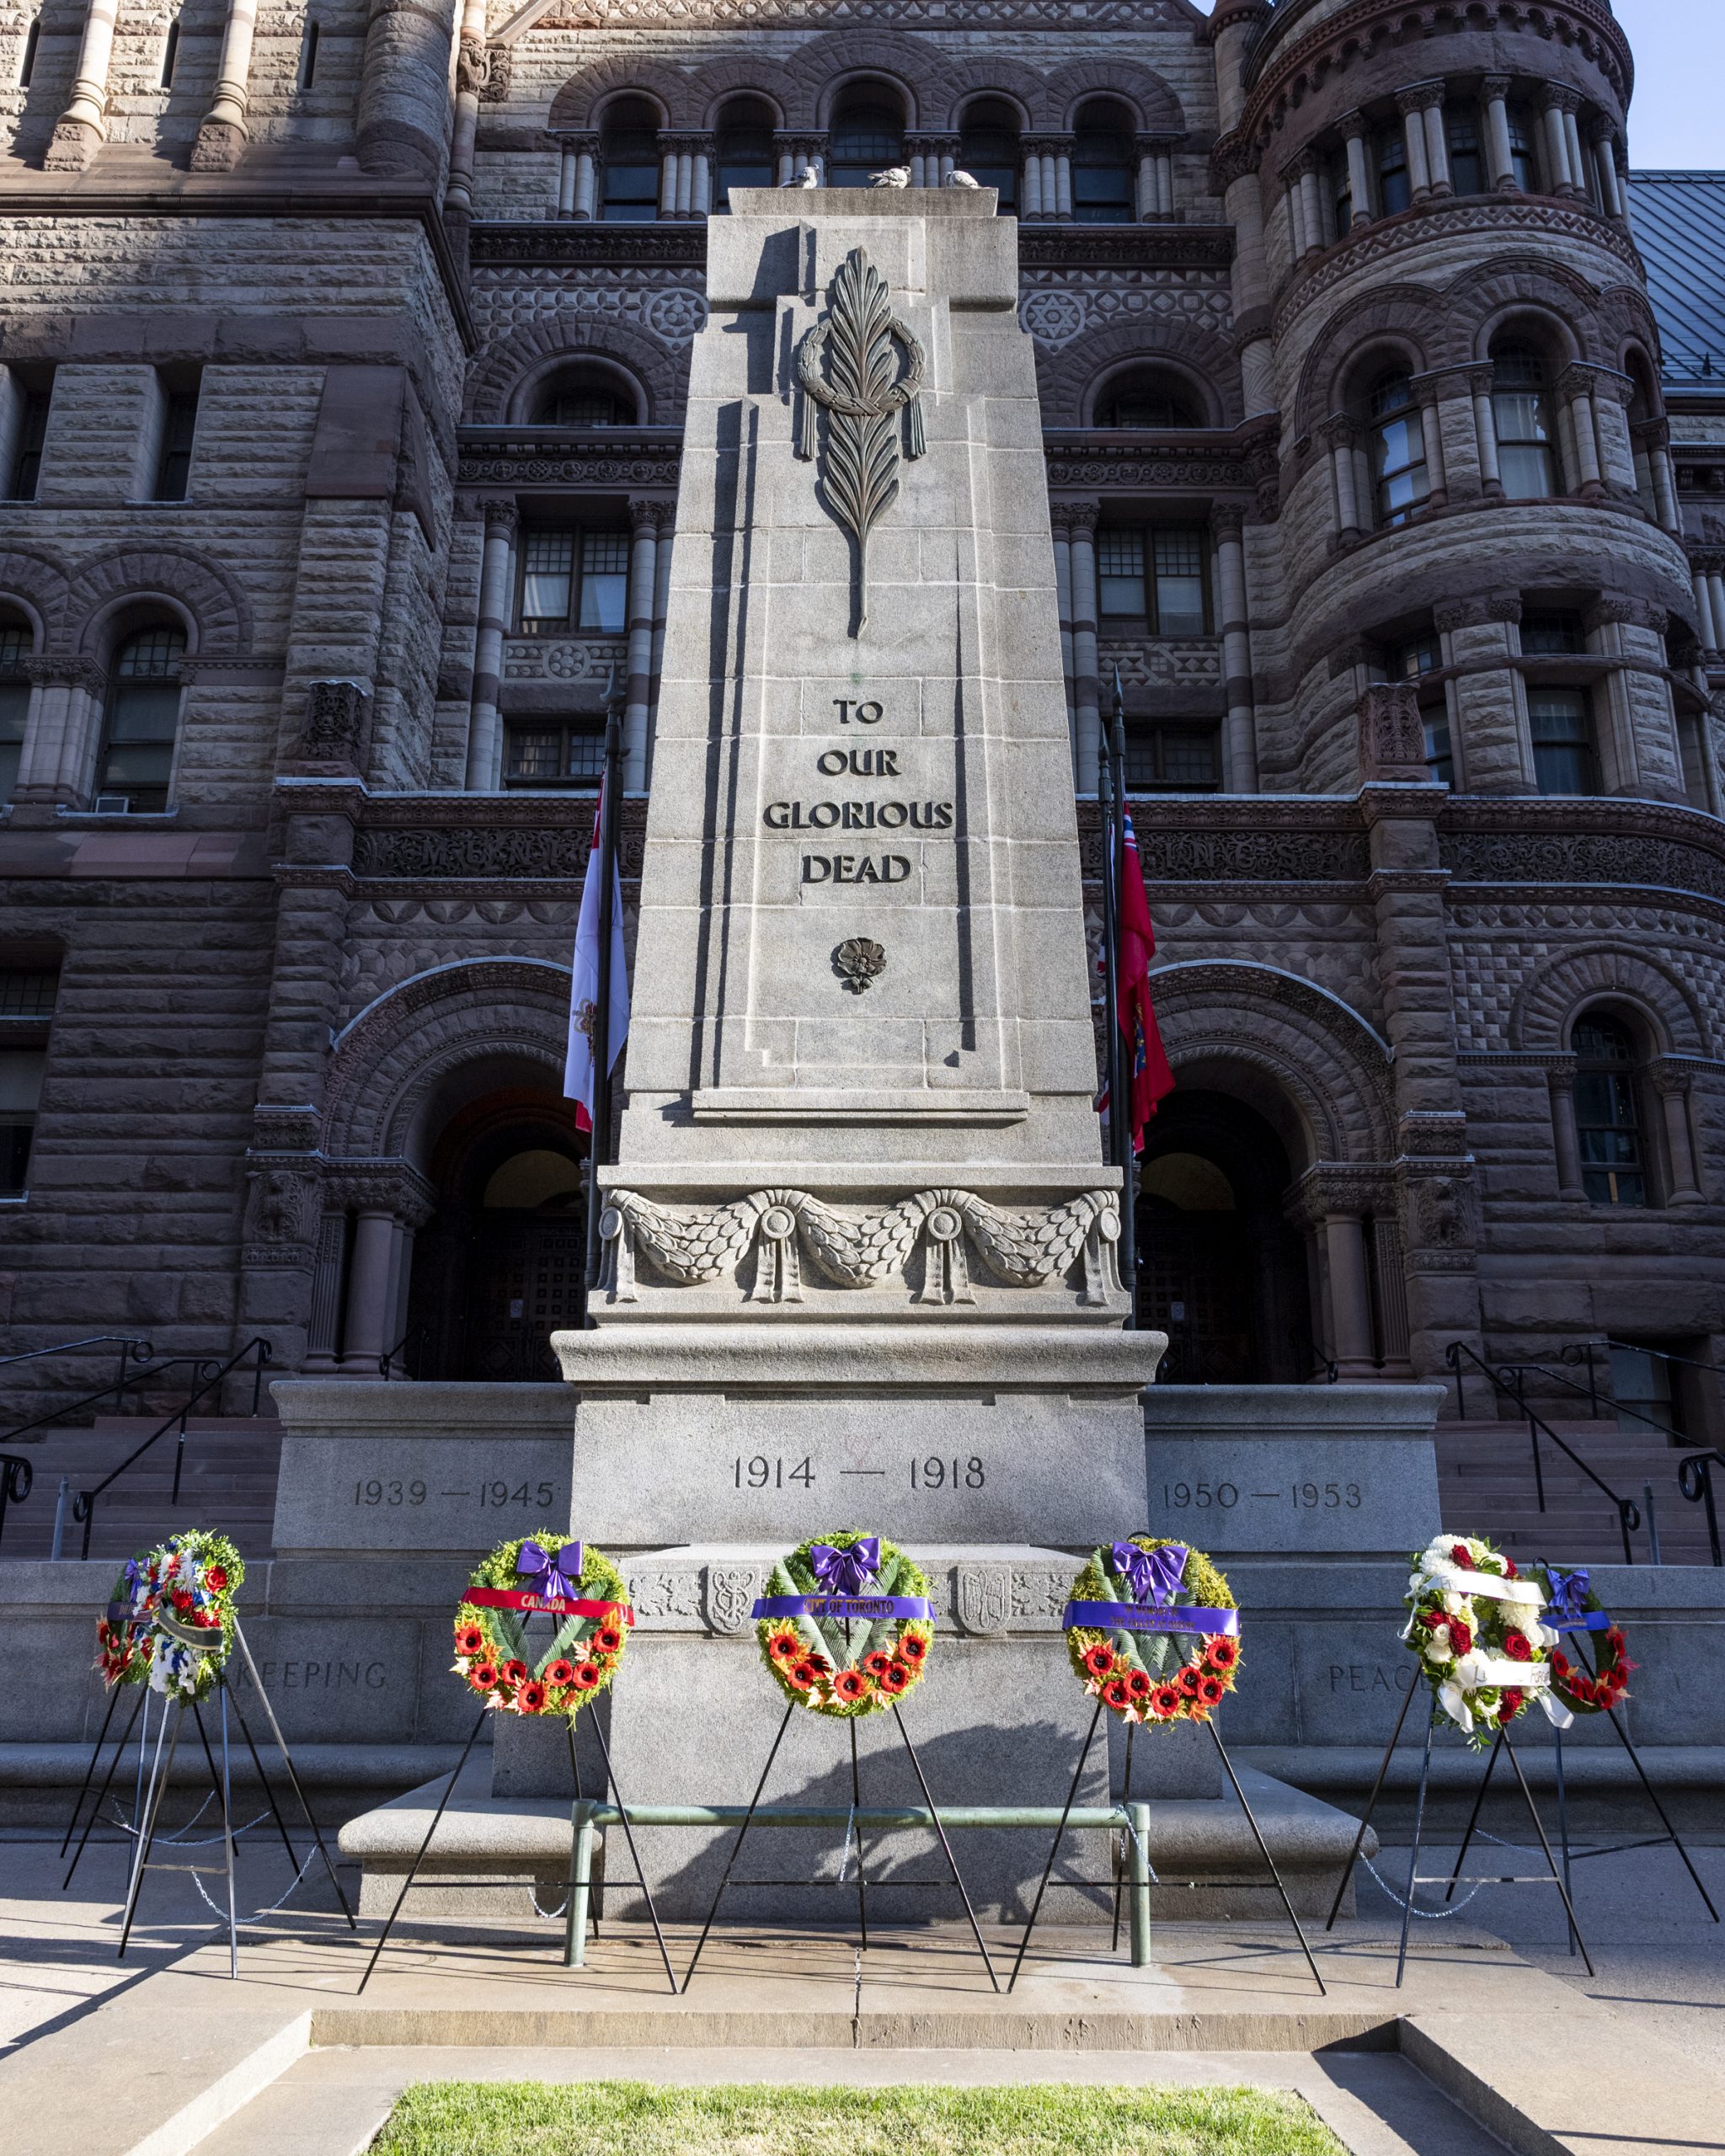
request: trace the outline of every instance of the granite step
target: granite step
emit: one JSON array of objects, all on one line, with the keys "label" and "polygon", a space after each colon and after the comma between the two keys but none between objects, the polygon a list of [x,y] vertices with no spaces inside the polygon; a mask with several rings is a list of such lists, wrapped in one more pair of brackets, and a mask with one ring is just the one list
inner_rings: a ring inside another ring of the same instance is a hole
[{"label": "granite step", "polygon": [[[178,1502],[173,1498],[177,1434],[172,1428],[99,1501],[88,1554],[95,1558],[119,1560],[184,1527],[208,1527],[229,1534],[244,1556],[255,1561],[270,1555],[280,1444],[280,1428],[272,1417],[188,1418]],[[87,1426],[35,1432],[15,1443],[15,1451],[30,1460],[35,1479],[29,1500],[8,1508],[0,1561],[45,1558],[50,1555],[59,1481],[67,1477],[71,1496],[102,1481],[158,1427],[161,1417],[109,1415]],[[83,1528],[68,1518],[62,1554],[75,1557],[82,1551]]]},{"label": "granite step", "polygon": [[[1546,1509],[1538,1507],[1527,1424],[1520,1420],[1439,1423],[1435,1436],[1441,1518],[1445,1528],[1483,1534],[1514,1555],[1551,1556],[1575,1563],[1622,1562],[1623,1552],[1617,1520],[1610,1501],[1574,1463],[1541,1435],[1540,1451]],[[1645,1510],[1644,1486],[1653,1488],[1663,1562],[1687,1564],[1712,1562],[1703,1508],[1683,1501],[1676,1480],[1684,1452],[1655,1433],[1626,1432],[1604,1417],[1551,1422],[1551,1427],[1610,1486]],[[1645,1526],[1631,1539],[1635,1561],[1648,1561],[1650,1545]]]}]

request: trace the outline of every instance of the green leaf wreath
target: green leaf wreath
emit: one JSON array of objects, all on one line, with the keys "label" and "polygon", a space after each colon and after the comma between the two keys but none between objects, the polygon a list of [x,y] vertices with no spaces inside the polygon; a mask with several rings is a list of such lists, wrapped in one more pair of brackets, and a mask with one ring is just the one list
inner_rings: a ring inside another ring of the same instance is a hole
[{"label": "green leaf wreath", "polygon": [[[622,1657],[630,1627],[623,1616],[558,1616],[548,1647],[537,1657],[526,1641],[528,1620],[536,1613],[477,1605],[464,1599],[455,1614],[453,1668],[490,1709],[525,1716],[560,1715],[571,1718],[611,1684]],[[542,1534],[500,1543],[476,1568],[469,1580],[470,1588],[519,1589],[523,1582],[518,1561],[524,1540],[531,1539],[553,1556],[578,1538]],[[620,1572],[603,1553],[587,1544],[578,1582],[581,1598],[628,1608],[628,1588]]]},{"label": "green leaf wreath", "polygon": [[[934,1639],[934,1625],[925,1620],[893,1617],[862,1622],[808,1616],[760,1620],[756,1625],[763,1659],[788,1699],[816,1713],[850,1719],[880,1711],[905,1695],[923,1676]],[[842,1550],[867,1538],[857,1530],[830,1530],[811,1537],[772,1568],[765,1596],[802,1596],[825,1593],[816,1577],[810,1552],[819,1544]],[[929,1583],[921,1569],[891,1542],[879,1538],[879,1561],[868,1596],[927,1597]]]},{"label": "green leaf wreath", "polygon": [[[1551,1689],[1567,1708],[1583,1716],[1610,1710],[1628,1695],[1628,1675],[1638,1666],[1627,1657],[1626,1635],[1616,1623],[1593,1636],[1597,1640],[1593,1670],[1589,1671],[1584,1662],[1573,1661],[1560,1645],[1551,1647]],[[1599,1613],[1605,1606],[1589,1585],[1581,1589],[1578,1604],[1583,1614]],[[1552,1583],[1547,1567],[1541,1564],[1530,1567],[1530,1575],[1545,1590],[1550,1604]],[[1579,1581],[1587,1579],[1586,1572],[1576,1576]]]},{"label": "green leaf wreath", "polygon": [[108,1686],[147,1683],[163,1694],[200,1701],[211,1693],[234,1643],[235,1595],[245,1576],[244,1564],[232,1542],[220,1534],[193,1529],[182,1532],[127,1561],[116,1580],[107,1611],[98,1624],[98,1666]]},{"label": "green leaf wreath", "polygon": [[[1128,1723],[1203,1722],[1235,1685],[1240,1664],[1239,1642],[1227,1634],[1146,1633],[1073,1626],[1065,1631],[1069,1658],[1088,1696],[1099,1696],[1109,1710]],[[1205,1555],[1172,1539],[1140,1534],[1127,1539],[1144,1551],[1186,1546],[1187,1554],[1177,1598],[1197,1608],[1231,1609],[1237,1606],[1225,1577]],[[1111,1543],[1095,1550],[1070,1591],[1069,1601],[1133,1601],[1130,1584],[1114,1569]]]}]

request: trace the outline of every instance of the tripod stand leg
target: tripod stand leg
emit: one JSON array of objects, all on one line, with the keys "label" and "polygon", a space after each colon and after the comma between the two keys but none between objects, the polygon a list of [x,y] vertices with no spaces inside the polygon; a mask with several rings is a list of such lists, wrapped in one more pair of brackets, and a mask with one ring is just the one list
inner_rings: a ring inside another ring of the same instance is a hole
[{"label": "tripod stand leg", "polygon": [[231,1979],[238,1980],[237,1906],[233,1843],[231,1817],[229,1765],[225,1717],[225,1696],[224,1693],[224,1726],[222,1732],[222,1762],[218,1770],[201,1716],[200,1705],[195,1698],[190,1705],[222,1812],[227,1895]]},{"label": "tripod stand leg", "polygon": [[1714,1922],[1720,1923],[1720,1915],[1699,1876],[1680,1836],[1669,1819],[1639,1758],[1638,1750],[1619,1723],[1615,1709],[1606,1710],[1606,1717],[1629,1757],[1645,1791],[1669,1837],[1675,1847]]},{"label": "tripod stand leg", "polygon": [[1596,1973],[1585,1943],[1577,1924],[1568,1890],[1555,1860],[1532,1795],[1506,1729],[1504,1735],[1505,1748],[1551,1875],[1563,1903],[1566,1916],[1590,1977]]},{"label": "tripod stand leg", "polygon": [[291,1755],[239,1622],[235,1619],[235,1636],[296,1799],[312,1833],[323,1864],[350,1930],[357,1930],[355,1914],[349,1903],[317,1822],[298,1780]]},{"label": "tripod stand leg", "polygon": [[[104,1716],[58,1854],[63,1859],[77,1827],[84,1799],[88,1793],[108,1732],[118,1705],[120,1687],[116,1684],[109,1687]],[[134,1705],[134,1720],[137,1711]],[[122,1749],[126,1740],[121,1738]]]},{"label": "tripod stand leg", "polygon": [[[1573,1872],[1567,1822],[1567,1790],[1562,1727],[1552,1724],[1552,1735],[1554,1745],[1556,1786],[1560,1848],[1562,1860],[1562,1875],[1566,1891],[1573,1896]],[[1577,1950],[1578,1936],[1572,1925],[1569,1933],[1569,1952],[1573,1957]]]},{"label": "tripod stand leg", "polygon": [[1438,1711],[1434,1704],[1427,1723],[1417,1802],[1414,1838],[1411,1854],[1407,1897],[1402,1917],[1396,1985],[1399,1990],[1403,1980],[1410,1925],[1416,1894],[1426,1803],[1429,1789],[1434,1735]]},{"label": "tripod stand leg", "polygon": [[[292,1869],[297,1875],[299,1864],[271,1785],[244,1716],[239,1707],[238,1697],[232,1695],[232,1708]],[[222,1685],[225,1715],[230,1694],[224,1675],[217,1680]]]},{"label": "tripod stand leg", "polygon": [[172,1741],[168,1744],[166,1761],[163,1760],[163,1742],[168,1730],[167,1705],[165,1701],[145,1803],[136,1829],[138,1837],[123,1917],[122,1933],[115,1959],[124,1959],[144,1874],[179,1742],[184,1714],[183,1703],[175,1719]]},{"label": "tripod stand leg", "polygon": [[743,1843],[761,1799],[770,1772],[796,1707],[794,1701],[788,1705],[729,1856],[683,1982],[682,1992],[686,1994]]},{"label": "tripod stand leg", "polygon": [[1073,1807],[1104,1705],[1098,1695],[1092,1720],[1084,1742],[1074,1776],[1007,1987],[1009,1995],[1016,1985],[1045,1892],[1049,1881],[1070,1814]]},{"label": "tripod stand leg", "polygon": [[[863,1844],[860,1826],[857,1830],[857,1895],[861,1949],[866,1952],[868,1947]],[[860,1780],[856,1717],[849,1718],[849,1731],[853,1817],[860,1809]]]},{"label": "tripod stand leg", "polygon": [[1214,1721],[1206,1721],[1215,1746],[1290,1922],[1294,1929],[1321,1995],[1327,1996],[1327,1988],[1318,1971],[1308,1942],[1249,1804]]},{"label": "tripod stand leg", "polygon": [[147,1694],[147,1687],[139,1687],[139,1696],[109,1764],[89,1817],[85,1824],[70,1866],[62,1881],[61,1892],[67,1892],[99,1814],[101,1804],[104,1801],[112,1785],[126,1748],[130,1742]]},{"label": "tripod stand leg", "polygon": [[633,1839],[628,1807],[617,1784],[607,1744],[595,1710],[593,1727],[600,1746],[604,1764],[606,1785],[619,1812],[628,1849],[647,1904],[672,1994],[676,1996],[678,1987],[650,1887],[648,1882]]},{"label": "tripod stand leg", "polygon": [[1504,1742],[1503,1732],[1500,1729],[1493,1746],[1485,1774],[1479,1788],[1445,1898],[1446,1904],[1451,1901],[1479,1821],[1493,1771]]},{"label": "tripod stand leg", "polygon": [[941,1817],[898,1706],[895,1701],[893,1713],[948,1862],[953,1881],[959,1892],[977,1948],[990,1977],[992,1990],[997,1994],[1001,1988]]},{"label": "tripod stand leg", "polygon": [[430,1847],[432,1839],[489,1710],[483,1708],[460,1756],[398,1897],[371,1954],[357,1992],[362,1993],[371,1976]]},{"label": "tripod stand leg", "polygon": [[1381,1764],[1350,1854],[1343,1867],[1334,1900],[1324,1928],[1327,1932],[1333,1927],[1375,1812],[1413,1697],[1413,1687],[1410,1685]]},{"label": "tripod stand leg", "polygon": [[[1118,1951],[1126,1861],[1131,1844],[1130,1836],[1119,1852],[1119,1860],[1115,1869],[1111,1945],[1111,1953]],[[1136,1724],[1129,1723],[1127,1726],[1126,1754],[1123,1806],[1130,1812],[1132,1798],[1133,1754]]]}]

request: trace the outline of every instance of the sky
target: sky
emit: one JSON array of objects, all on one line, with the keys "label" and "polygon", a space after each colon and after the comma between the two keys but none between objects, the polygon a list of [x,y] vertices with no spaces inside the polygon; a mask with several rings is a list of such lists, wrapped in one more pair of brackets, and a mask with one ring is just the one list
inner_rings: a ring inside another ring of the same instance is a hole
[{"label": "sky", "polygon": [[[1721,109],[1720,85],[1725,75],[1725,0],[1613,0],[1614,9],[1637,55],[1637,84],[1631,115],[1630,144],[1632,165],[1638,169],[1668,168],[1725,168],[1725,115]],[[1203,12],[1211,13],[1212,0],[1194,0]]]}]

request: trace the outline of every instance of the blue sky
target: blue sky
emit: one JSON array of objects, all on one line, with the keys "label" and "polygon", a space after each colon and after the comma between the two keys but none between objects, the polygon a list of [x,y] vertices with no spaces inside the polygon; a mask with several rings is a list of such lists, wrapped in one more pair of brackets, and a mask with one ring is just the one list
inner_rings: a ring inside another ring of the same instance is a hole
[{"label": "blue sky", "polygon": [[[1725,119],[1721,114],[1720,84],[1725,74],[1725,0],[1614,0],[1614,9],[1637,54],[1637,88],[1631,115],[1630,143],[1632,163],[1638,168],[1681,167],[1725,168]],[[1195,0],[1204,13],[1211,12],[1211,0]]]}]

